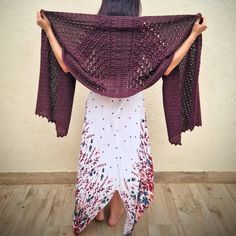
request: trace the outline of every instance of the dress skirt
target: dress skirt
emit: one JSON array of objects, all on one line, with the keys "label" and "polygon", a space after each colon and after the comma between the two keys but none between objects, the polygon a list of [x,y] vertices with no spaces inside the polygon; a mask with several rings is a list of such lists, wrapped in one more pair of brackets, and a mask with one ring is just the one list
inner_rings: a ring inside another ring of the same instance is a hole
[{"label": "dress skirt", "polygon": [[124,98],[114,98],[101,95],[90,90],[86,102],[84,119],[78,163],[76,188],[75,193],[75,207],[73,213],[72,228],[74,233],[78,234],[95,218],[99,211],[105,207],[111,199],[116,190],[118,191],[126,210],[127,214],[122,234],[126,236],[131,235],[137,222],[154,199],[154,183],[152,155],[149,141],[149,137],[145,112],[145,105],[144,96],[142,91],[132,96]]}]

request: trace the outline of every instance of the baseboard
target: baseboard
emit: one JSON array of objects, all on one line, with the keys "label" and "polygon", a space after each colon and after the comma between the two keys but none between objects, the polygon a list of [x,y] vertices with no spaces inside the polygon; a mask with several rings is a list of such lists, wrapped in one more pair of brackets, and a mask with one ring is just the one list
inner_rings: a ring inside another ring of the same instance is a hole
[{"label": "baseboard", "polygon": [[[154,172],[155,183],[236,183],[236,171],[160,171],[158,172]],[[0,172],[0,184],[7,184],[11,185],[18,184],[76,184],[76,178],[77,172]]]}]

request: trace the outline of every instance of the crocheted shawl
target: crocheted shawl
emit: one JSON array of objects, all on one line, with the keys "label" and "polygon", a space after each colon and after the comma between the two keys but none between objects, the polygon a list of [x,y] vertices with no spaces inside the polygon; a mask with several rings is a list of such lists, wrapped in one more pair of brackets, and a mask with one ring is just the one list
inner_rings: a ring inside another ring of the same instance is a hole
[{"label": "crocheted shawl", "polygon": [[119,98],[131,96],[150,87],[162,78],[163,83],[162,90],[164,111],[169,142],[176,145],[181,145],[181,133],[187,130],[193,130],[195,126],[202,126],[201,116],[198,79],[202,44],[202,33],[198,36],[187,53],[181,61],[168,76],[163,75],[174,57],[174,53],[190,34],[194,23],[198,17],[202,17],[201,13],[194,15],[172,15],[150,16],[109,16],[92,14],[49,11],[42,10],[48,18],[54,33],[62,49],[62,59],[70,72],[64,72],[57,61],[53,52],[46,34],[42,28],[41,33],[41,54],[37,101],[35,114],[47,118],[48,122],[54,122],[56,127],[57,137],[67,136],[70,122],[76,81],[78,81],[89,89],[104,96]]}]

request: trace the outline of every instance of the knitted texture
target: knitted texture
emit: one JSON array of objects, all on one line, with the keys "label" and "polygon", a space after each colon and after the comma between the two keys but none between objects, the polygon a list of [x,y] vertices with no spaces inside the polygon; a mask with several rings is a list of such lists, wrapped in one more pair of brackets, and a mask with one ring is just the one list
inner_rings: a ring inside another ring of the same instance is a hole
[{"label": "knitted texture", "polygon": [[184,57],[168,76],[164,76],[164,73],[172,61],[175,52],[188,37],[197,18],[202,16],[201,13],[194,15],[133,16],[112,16],[50,11],[42,10],[48,18],[53,31],[62,49],[62,58],[69,71],[65,73],[58,63],[53,52],[46,34],[42,29],[41,34],[41,55],[37,102],[35,114],[45,117],[56,125],[57,137],[67,136],[71,117],[76,80],[92,91],[108,97],[121,98],[131,96],[152,86],[161,78],[163,82],[163,104],[169,140],[170,144],[181,145],[181,133],[187,130],[192,130],[196,126],[202,125],[198,82],[202,44],[202,33],[197,37]]}]

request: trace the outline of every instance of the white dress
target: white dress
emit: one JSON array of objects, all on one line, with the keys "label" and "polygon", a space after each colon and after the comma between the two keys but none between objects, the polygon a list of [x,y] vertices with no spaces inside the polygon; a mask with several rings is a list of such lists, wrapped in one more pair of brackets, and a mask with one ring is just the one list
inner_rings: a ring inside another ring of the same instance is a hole
[{"label": "white dress", "polygon": [[127,216],[123,230],[122,235],[131,235],[135,225],[154,198],[154,188],[153,165],[145,112],[145,105],[143,91],[132,96],[124,98],[114,98],[101,95],[90,90],[86,102],[83,129],[80,148],[75,196],[75,208],[73,213],[72,228],[74,233],[77,234],[83,230],[91,220],[93,220],[101,209],[104,208],[111,199],[115,191],[118,190],[127,212]]}]

